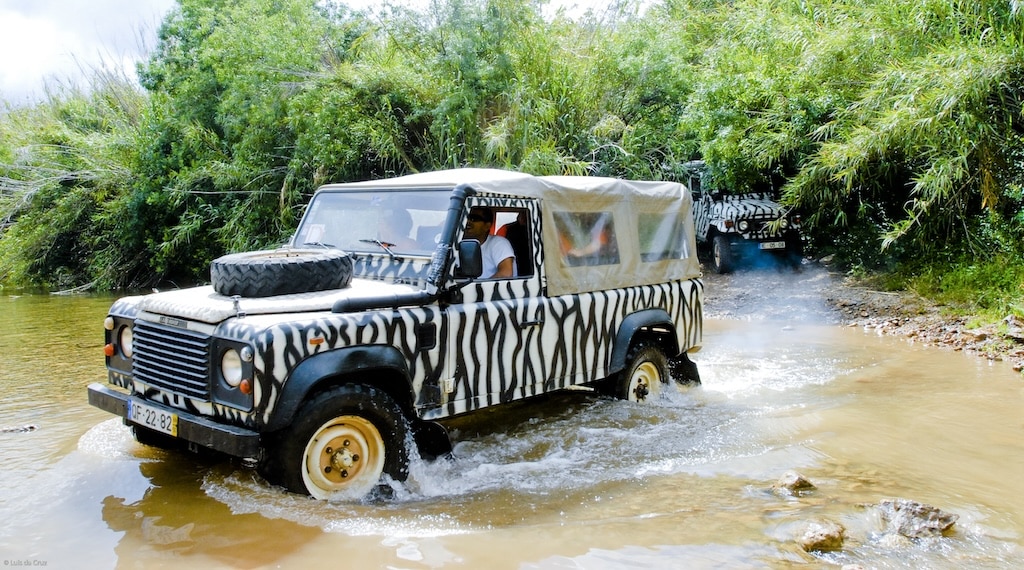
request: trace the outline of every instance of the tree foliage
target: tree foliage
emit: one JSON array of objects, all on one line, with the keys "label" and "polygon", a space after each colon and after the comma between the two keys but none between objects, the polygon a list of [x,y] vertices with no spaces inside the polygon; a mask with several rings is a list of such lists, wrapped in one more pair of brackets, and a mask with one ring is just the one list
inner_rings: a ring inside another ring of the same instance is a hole
[{"label": "tree foliage", "polygon": [[907,255],[908,239],[916,253],[949,243],[970,247],[985,207],[994,212],[1011,205],[1003,198],[1007,190],[1020,185],[1019,169],[1012,166],[1020,147],[1021,15],[1013,2],[890,1],[872,2],[817,1],[721,3],[713,16],[727,32],[706,45],[707,58],[698,65],[700,90],[690,101],[689,129],[700,133],[703,156],[716,165],[723,187],[781,187],[789,204],[806,213],[817,245],[862,260],[901,240],[890,260]]},{"label": "tree foliage", "polygon": [[7,109],[0,121],[0,283],[139,288],[168,280],[203,281],[209,260],[222,253],[270,246],[287,238],[309,194],[323,182],[357,180],[449,167],[491,166],[544,174],[568,173],[658,179],[682,178],[687,161],[701,157],[709,163],[713,185],[727,191],[776,190],[810,222],[811,249],[861,266],[896,265],[926,252],[964,251],[1019,256],[1024,242],[1021,124],[1022,16],[1018,3],[1004,0],[662,0],[641,14],[630,0],[614,3],[608,10],[573,16],[553,11],[541,0],[440,0],[421,11],[389,4],[372,14],[351,12],[342,0],[180,0],[160,29],[158,46],[139,70],[141,88],[98,71],[91,90],[60,92],[35,107]]}]

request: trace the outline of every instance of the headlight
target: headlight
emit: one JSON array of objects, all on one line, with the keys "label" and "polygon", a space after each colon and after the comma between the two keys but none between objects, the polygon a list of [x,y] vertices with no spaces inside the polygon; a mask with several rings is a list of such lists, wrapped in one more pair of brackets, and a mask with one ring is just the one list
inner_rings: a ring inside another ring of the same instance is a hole
[{"label": "headlight", "polygon": [[242,359],[238,351],[234,349],[228,349],[223,354],[221,360],[221,374],[227,384],[233,387],[237,387],[241,381],[243,372],[242,363]]},{"label": "headlight", "polygon": [[783,218],[782,217],[779,221],[779,225],[780,229],[785,229],[788,227],[789,223],[787,219]]},{"label": "headlight", "polygon": [[117,340],[120,351],[123,357],[127,359],[133,357],[133,330],[131,326],[122,326],[119,330]]},{"label": "headlight", "polygon": [[738,222],[738,226],[739,231],[744,232],[748,230],[749,226],[749,222],[746,220],[742,220]]}]

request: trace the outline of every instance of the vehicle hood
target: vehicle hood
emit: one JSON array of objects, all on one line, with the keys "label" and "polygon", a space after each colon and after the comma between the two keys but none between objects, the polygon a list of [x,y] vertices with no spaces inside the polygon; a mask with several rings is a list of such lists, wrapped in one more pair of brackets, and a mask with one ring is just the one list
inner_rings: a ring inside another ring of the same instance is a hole
[{"label": "vehicle hood", "polygon": [[778,218],[784,215],[784,209],[778,202],[757,194],[730,196],[717,204],[721,217],[738,219],[745,218]]},{"label": "vehicle hood", "polygon": [[239,316],[304,313],[330,311],[336,302],[343,299],[369,298],[393,294],[401,295],[420,291],[415,287],[362,279],[353,279],[347,288],[333,290],[258,298],[246,297],[236,299],[215,292],[212,286],[207,286],[155,293],[137,298],[137,307],[139,311],[213,324],[219,323],[229,318]]}]

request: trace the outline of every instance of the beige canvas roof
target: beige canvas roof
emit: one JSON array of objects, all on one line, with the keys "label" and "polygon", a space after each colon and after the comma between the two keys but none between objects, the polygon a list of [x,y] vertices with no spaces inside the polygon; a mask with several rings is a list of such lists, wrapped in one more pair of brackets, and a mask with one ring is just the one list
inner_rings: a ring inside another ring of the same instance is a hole
[{"label": "beige canvas roof", "polygon": [[[662,181],[638,181],[599,177],[561,176],[534,176],[517,172],[495,169],[464,168],[423,173],[388,179],[331,185],[326,188],[368,189],[453,188],[466,183],[478,193],[533,198],[541,202],[545,258],[549,294],[554,295],[651,284],[700,276],[699,262],[696,257],[690,194],[685,184]],[[594,265],[571,265],[557,252],[560,241],[558,217],[574,214],[606,213],[614,218],[614,227],[617,239],[617,262]]]}]

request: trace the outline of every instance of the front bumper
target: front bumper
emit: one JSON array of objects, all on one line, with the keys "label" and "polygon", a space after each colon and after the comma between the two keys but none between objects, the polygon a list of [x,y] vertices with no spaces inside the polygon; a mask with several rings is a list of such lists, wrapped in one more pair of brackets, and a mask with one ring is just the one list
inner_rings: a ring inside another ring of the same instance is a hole
[{"label": "front bumper", "polygon": [[[145,402],[150,406],[162,408],[178,416],[178,439],[233,456],[248,459],[258,458],[260,437],[257,432],[244,428],[216,423],[208,419],[179,410],[157,405],[152,402]],[[93,383],[88,386],[88,400],[91,405],[120,417],[128,424],[126,419],[128,394],[110,388],[100,383]]]},{"label": "front bumper", "polygon": [[756,251],[789,251],[799,249],[800,245],[800,234],[788,232],[775,235],[769,235],[762,233],[755,234],[749,232],[744,234],[737,233],[723,234],[727,236],[731,247],[740,254],[745,250]]}]

